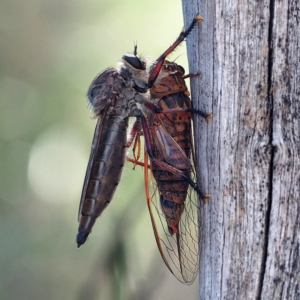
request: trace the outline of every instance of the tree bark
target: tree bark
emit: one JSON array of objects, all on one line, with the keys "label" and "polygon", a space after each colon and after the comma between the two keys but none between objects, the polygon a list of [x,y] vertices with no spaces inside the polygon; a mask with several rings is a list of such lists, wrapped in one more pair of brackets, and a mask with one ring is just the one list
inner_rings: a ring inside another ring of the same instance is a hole
[{"label": "tree bark", "polygon": [[194,107],[214,114],[210,124],[206,124],[201,118],[194,117],[195,127],[196,152],[201,183],[205,192],[210,194],[211,198],[208,204],[201,203],[200,214],[201,229],[200,240],[199,299],[300,299],[300,216],[300,17],[300,0],[265,1],[183,0],[183,10],[186,27],[198,12],[205,19],[187,39],[190,73],[202,72],[200,77],[191,80],[191,93]]}]

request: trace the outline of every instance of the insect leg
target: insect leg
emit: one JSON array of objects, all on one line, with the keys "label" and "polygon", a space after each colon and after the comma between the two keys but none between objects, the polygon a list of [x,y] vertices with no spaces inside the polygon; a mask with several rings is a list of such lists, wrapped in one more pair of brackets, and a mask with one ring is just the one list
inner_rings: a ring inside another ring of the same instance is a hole
[{"label": "insect leg", "polygon": [[207,122],[208,123],[210,122],[213,115],[214,114],[210,113],[208,114],[200,110],[195,109],[191,108],[176,108],[174,109],[167,109],[161,110],[161,112],[159,113],[164,114],[178,112],[190,112],[194,114],[197,114],[204,118]]},{"label": "insect leg", "polygon": [[203,19],[200,15],[197,15],[192,22],[187,31],[182,30],[179,36],[173,44],[157,59],[152,70],[148,81],[149,87],[150,89],[154,83],[161,69],[165,59],[170,53],[174,51],[177,46],[187,37],[197,23],[199,23],[204,20]]},{"label": "insect leg", "polygon": [[[144,167],[146,167],[150,169],[150,165],[145,165],[145,163],[141,161],[139,161],[141,149],[140,142],[140,137],[142,134],[141,123],[140,118],[137,118],[137,119],[132,128],[128,139],[127,141],[126,148],[129,148],[132,144],[132,143],[134,139],[133,151],[132,149],[134,158],[126,157],[126,160],[132,163],[133,163],[134,167],[133,168],[137,165]],[[136,147],[138,147],[138,151],[136,156],[136,154]]]},{"label": "insect leg", "polygon": [[213,116],[213,114],[211,113],[208,114],[200,110],[198,110],[193,108],[191,109],[187,109],[187,111],[193,113],[193,114],[197,114],[205,118],[205,119],[208,124],[211,120]]},{"label": "insect leg", "polygon": [[134,124],[132,128],[128,139],[127,140],[126,148],[129,148],[131,145],[133,141],[137,135],[137,132],[141,130],[141,126],[140,121],[141,120],[137,119]]},{"label": "insect leg", "polygon": [[149,101],[144,103],[145,107],[146,107],[153,112],[157,114],[165,114],[177,112],[190,112],[194,114],[197,114],[205,118],[208,124],[209,123],[213,115],[210,113],[208,114],[200,110],[199,110],[192,108],[176,108],[166,109],[162,110],[156,106],[151,102],[150,103]]},{"label": "insect leg", "polygon": [[[129,161],[133,163],[134,165],[133,170],[137,164],[144,165],[144,164],[139,161],[141,149],[140,142],[140,136],[142,135],[141,130],[141,125],[140,120],[138,117],[132,128],[128,139],[127,140],[126,148],[128,148],[132,145],[133,139],[134,141],[133,149],[132,150],[134,159],[133,159],[126,157],[127,161]],[[136,152],[136,148],[137,150],[137,155]]]},{"label": "insect leg", "polygon": [[196,74],[191,73],[189,74],[188,74],[182,77],[182,79],[193,78],[197,77],[201,74],[200,73],[196,73]]}]

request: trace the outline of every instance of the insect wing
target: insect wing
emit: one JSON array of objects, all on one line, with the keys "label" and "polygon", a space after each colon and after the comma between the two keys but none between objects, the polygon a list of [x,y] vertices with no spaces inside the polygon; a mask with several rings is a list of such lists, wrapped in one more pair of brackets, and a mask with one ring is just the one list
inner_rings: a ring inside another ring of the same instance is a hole
[{"label": "insect wing", "polygon": [[108,69],[97,75],[90,85],[87,95],[89,100],[89,104],[93,115],[98,118],[97,124],[95,130],[92,144],[90,156],[85,177],[79,208],[78,217],[78,222],[81,216],[86,196],[88,185],[90,181],[92,170],[95,163],[95,156],[98,151],[101,137],[108,112],[110,104],[111,99],[113,99],[113,91],[112,87],[114,83],[116,76],[116,69]]},{"label": "insect wing", "polygon": [[[161,204],[161,194],[152,173],[152,170],[148,167],[148,156],[145,152],[144,168],[145,186],[147,202],[155,237],[159,251],[166,265],[174,276],[180,281],[186,284],[192,284],[198,273],[199,256],[198,249],[198,231],[199,233],[198,216],[199,202],[197,192],[189,185],[186,198],[184,205],[184,209],[181,215],[178,227],[178,232],[171,234],[169,230],[166,217]],[[182,161],[189,161],[188,165],[192,168],[190,175],[193,180],[197,182],[193,165],[183,152],[176,152],[180,153]],[[176,142],[169,136],[168,143],[164,143],[164,147],[170,142],[169,148],[180,148]],[[175,181],[173,186],[175,194],[179,188]],[[155,144],[161,143],[154,136]],[[160,129],[160,135],[167,133]],[[172,157],[168,157],[169,162]],[[163,144],[160,148],[163,149]]]},{"label": "insect wing", "polygon": [[175,167],[179,169],[192,169],[190,161],[182,149],[170,135],[165,129],[163,124],[170,123],[166,117],[162,115],[162,116],[156,117],[156,125],[154,126],[153,137],[154,142],[160,157],[161,157],[170,165]]},{"label": "insect wing", "polygon": [[88,188],[95,163],[96,155],[99,151],[101,137],[103,133],[103,129],[107,120],[108,112],[109,114],[110,107],[114,106],[118,94],[116,88],[116,81],[118,78],[118,74],[117,70],[112,68],[105,70],[96,76],[92,82],[87,93],[89,103],[93,116],[98,118],[97,124],[95,130],[94,136],[92,144],[91,152],[88,164],[84,181],[80,203],[79,205],[78,220],[80,219],[86,198]]},{"label": "insect wing", "polygon": [[96,126],[93,139],[90,156],[84,181],[84,183],[80,202],[78,216],[78,222],[80,219],[83,207],[86,197],[87,189],[90,179],[93,166],[95,162],[95,155],[98,151],[100,140],[101,135],[106,117],[105,114],[103,116],[99,117]]}]

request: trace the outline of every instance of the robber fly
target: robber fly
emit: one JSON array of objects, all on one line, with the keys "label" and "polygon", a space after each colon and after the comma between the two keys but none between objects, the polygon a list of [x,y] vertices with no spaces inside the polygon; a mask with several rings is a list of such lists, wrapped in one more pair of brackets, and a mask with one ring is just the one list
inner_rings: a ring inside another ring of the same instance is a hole
[{"label": "robber fly", "polygon": [[94,135],[90,157],[87,169],[80,203],[79,210],[79,226],[77,238],[77,243],[78,247],[84,244],[97,218],[111,201],[116,188],[119,182],[124,163],[127,139],[128,118],[131,116],[142,116],[142,112],[138,109],[136,104],[145,100],[141,93],[147,92],[147,75],[145,62],[137,57],[135,50],[134,54],[127,54],[123,56],[121,66],[119,70],[113,69],[108,69],[97,75],[91,84],[88,91],[88,97],[93,113],[98,119]]},{"label": "robber fly", "polygon": [[[180,145],[174,140],[175,153],[172,147],[166,148],[169,152],[172,148],[173,153],[162,154],[154,144],[157,138],[153,138],[154,130],[160,126],[159,118],[167,118],[167,112],[158,106],[154,99],[148,100],[142,94],[150,90],[153,99],[155,97],[154,92],[158,87],[162,79],[160,72],[166,69],[166,58],[185,38],[197,23],[202,21],[202,17],[197,16],[187,30],[182,32],[177,39],[155,62],[147,74],[144,61],[137,57],[136,48],[133,55],[129,54],[123,56],[123,64],[119,70],[109,69],[99,74],[92,83],[88,92],[88,97],[94,113],[99,118],[96,128],[89,162],[82,194],[79,211],[80,224],[77,239],[78,247],[84,243],[92,228],[96,219],[102,212],[111,200],[116,187],[119,181],[124,161],[126,146],[130,145],[137,133],[143,134],[148,155],[150,156],[152,173],[160,186],[162,180],[157,177],[158,169],[165,170],[173,175],[169,182],[180,179],[186,190],[191,186],[204,200],[206,196],[202,194],[196,183],[190,175],[193,169],[189,162],[190,155],[186,153],[184,155],[180,154]],[[178,247],[177,252],[177,259],[179,263],[179,272],[183,272],[185,262],[181,262],[181,253],[183,248],[179,246],[181,242],[178,232],[183,230],[178,224],[185,208],[184,199],[180,200],[180,208],[176,208],[178,220],[174,222],[175,218],[169,215],[167,210],[177,202],[164,197],[160,204],[162,209],[161,216],[167,224],[169,235],[176,234]],[[160,252],[165,262],[173,274],[173,270],[167,260],[163,251],[151,208],[151,195],[146,185],[148,205],[156,239]],[[130,115],[136,117],[137,121],[132,131],[131,140],[126,142],[126,131]],[[176,166],[169,161],[174,159],[177,150],[179,159],[184,160],[189,167],[185,168]],[[178,113],[178,107],[183,115],[190,114],[180,103],[171,113]],[[148,117],[146,112],[137,107],[137,103],[153,112],[152,118]],[[182,282],[191,283],[191,277],[182,274]],[[165,132],[165,139],[173,139],[171,130]],[[146,172],[145,176],[148,177],[149,166],[144,164]],[[162,188],[158,188],[160,194],[162,195]],[[164,157],[170,156],[169,160]]]}]

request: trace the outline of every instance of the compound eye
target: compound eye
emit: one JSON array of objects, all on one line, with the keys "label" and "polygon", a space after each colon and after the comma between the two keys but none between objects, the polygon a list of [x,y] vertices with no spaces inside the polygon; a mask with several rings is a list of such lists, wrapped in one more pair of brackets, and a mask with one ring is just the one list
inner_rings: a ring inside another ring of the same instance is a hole
[{"label": "compound eye", "polygon": [[178,65],[178,69],[179,69],[181,73],[182,71],[183,76],[185,74],[185,70],[182,66]]},{"label": "compound eye", "polygon": [[145,67],[141,60],[136,56],[132,54],[127,54],[122,57],[124,61],[130,65],[134,68],[140,70],[145,70]]}]

